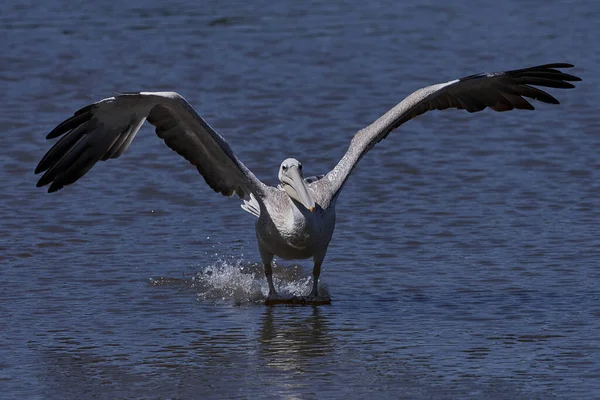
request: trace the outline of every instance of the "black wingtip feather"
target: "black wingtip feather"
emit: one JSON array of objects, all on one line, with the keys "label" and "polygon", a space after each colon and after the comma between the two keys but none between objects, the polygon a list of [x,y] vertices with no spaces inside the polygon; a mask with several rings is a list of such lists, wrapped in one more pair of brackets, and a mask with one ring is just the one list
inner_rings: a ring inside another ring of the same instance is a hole
[{"label": "black wingtip feather", "polygon": [[570,68],[574,67],[574,65],[569,63],[551,63],[549,64],[545,64],[529,68],[527,69],[534,69],[532,68],[539,69],[543,69],[562,68]]},{"label": "black wingtip feather", "polygon": [[123,92],[114,92],[114,96],[121,96],[136,95],[140,95],[141,92],[139,91],[127,91]]},{"label": "black wingtip feather", "polygon": [[90,112],[98,103],[94,103],[89,105],[88,105],[78,110],[74,113],[74,116],[77,116],[86,113]]},{"label": "black wingtip feather", "polygon": [[548,97],[540,98],[533,98],[535,99],[542,102],[549,104],[556,104],[556,105],[560,104],[559,100],[549,95]]},{"label": "black wingtip feather", "polygon": [[46,139],[51,139],[62,135],[67,132],[88,121],[93,116],[91,112],[86,111],[81,113],[76,113],[70,118],[66,120],[54,128],[46,137]]},{"label": "black wingtip feather", "polygon": [[48,189],[47,193],[52,193],[57,191],[63,188],[65,186],[61,184],[56,182],[53,182]]},{"label": "black wingtip feather", "polygon": [[568,74],[559,71],[555,72],[546,70],[535,70],[531,71],[525,71],[521,73],[521,76],[526,77],[533,77],[549,79],[565,81],[581,81],[581,78]]},{"label": "black wingtip feather", "polygon": [[554,88],[565,89],[570,89],[575,87],[574,85],[568,82],[565,82],[559,79],[549,79],[541,77],[522,77],[524,83],[531,85],[541,86]]},{"label": "black wingtip feather", "polygon": [[36,187],[41,187],[46,185],[53,181],[55,175],[54,173],[50,174],[50,171],[46,171],[46,173],[40,178],[36,184]]}]

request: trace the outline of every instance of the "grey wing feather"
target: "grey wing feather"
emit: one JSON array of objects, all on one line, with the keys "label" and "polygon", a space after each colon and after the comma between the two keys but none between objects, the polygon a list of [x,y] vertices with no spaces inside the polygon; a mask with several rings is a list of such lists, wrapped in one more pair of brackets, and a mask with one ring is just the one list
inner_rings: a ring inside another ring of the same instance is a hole
[{"label": "grey wing feather", "polygon": [[558,100],[549,94],[530,85],[557,88],[574,88],[570,81],[581,81],[578,77],[561,72],[558,68],[570,68],[574,65],[563,63],[554,63],[516,70],[501,72],[477,74],[451,81],[430,86],[417,90],[370,125],[356,133],[352,140],[348,150],[333,170],[329,172],[320,184],[329,186],[330,197],[335,198],[358,162],[375,144],[387,137],[389,133],[411,119],[431,110],[441,110],[451,108],[464,109],[471,113],[481,111],[488,107],[496,111],[506,111],[514,109],[522,109],[533,110],[534,108],[524,97],[552,104],[559,104]]},{"label": "grey wing feather", "polygon": [[243,200],[242,205],[241,203],[241,208],[258,218],[259,216],[260,218],[260,205],[252,193],[250,195],[250,199],[248,200]]},{"label": "grey wing feather", "polygon": [[63,136],[46,154],[37,166],[35,173],[45,172],[36,186],[50,185],[48,192],[56,191],[67,185],[75,182],[99,161],[119,157],[127,148],[140,128],[146,120],[155,126],[157,135],[164,140],[167,145],[195,166],[210,187],[217,192],[230,196],[235,193],[241,198],[247,198],[250,193],[261,194],[264,186],[244,165],[235,155],[225,140],[206,123],[187,102],[183,97],[173,92],[142,92],[118,95],[87,106],[76,112],[74,116],[59,125],[49,134],[48,139]]}]

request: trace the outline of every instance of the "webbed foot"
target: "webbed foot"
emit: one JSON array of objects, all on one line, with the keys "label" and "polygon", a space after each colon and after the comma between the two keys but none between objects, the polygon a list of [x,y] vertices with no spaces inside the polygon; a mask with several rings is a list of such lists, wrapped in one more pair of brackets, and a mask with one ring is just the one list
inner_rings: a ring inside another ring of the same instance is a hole
[{"label": "webbed foot", "polygon": [[278,295],[273,296],[269,295],[265,300],[265,305],[270,306],[281,304],[286,305],[325,305],[331,303],[331,298],[328,296],[298,296],[286,297]]},{"label": "webbed foot", "polygon": [[283,296],[274,291],[270,291],[268,295],[265,300],[265,305],[269,306],[277,304],[284,304],[287,299],[289,299]]}]

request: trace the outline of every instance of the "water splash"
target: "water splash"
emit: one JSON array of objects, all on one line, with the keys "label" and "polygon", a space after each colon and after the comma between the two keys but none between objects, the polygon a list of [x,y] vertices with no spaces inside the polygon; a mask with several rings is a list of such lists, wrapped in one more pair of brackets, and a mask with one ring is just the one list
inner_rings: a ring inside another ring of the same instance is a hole
[{"label": "water splash", "polygon": [[[190,278],[182,279],[163,277],[151,280],[151,284],[159,286],[183,286],[197,291],[198,300],[231,301],[237,305],[253,303],[263,303],[268,293],[268,285],[265,277],[263,265],[259,263],[248,263],[241,259],[221,259],[213,264],[202,268],[199,272]],[[306,295],[310,292],[312,285],[312,276],[306,276],[304,269],[300,265],[280,266],[274,263],[273,268],[274,284],[279,294],[286,296],[301,296]],[[328,294],[326,285],[320,284],[319,291],[322,296]]]}]

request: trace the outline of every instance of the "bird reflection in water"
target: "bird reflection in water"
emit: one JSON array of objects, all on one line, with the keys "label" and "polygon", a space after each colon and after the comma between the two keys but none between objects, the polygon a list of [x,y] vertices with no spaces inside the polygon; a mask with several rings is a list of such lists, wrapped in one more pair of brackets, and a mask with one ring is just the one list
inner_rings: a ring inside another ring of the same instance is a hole
[{"label": "bird reflection in water", "polygon": [[322,357],[327,356],[333,349],[333,340],[329,331],[330,323],[327,315],[328,311],[321,310],[314,305],[311,314],[307,314],[305,308],[285,307],[280,308],[274,307],[267,307],[262,315],[259,342],[259,356],[264,359],[266,365],[285,371],[294,370],[298,372],[302,372],[313,363]]}]

